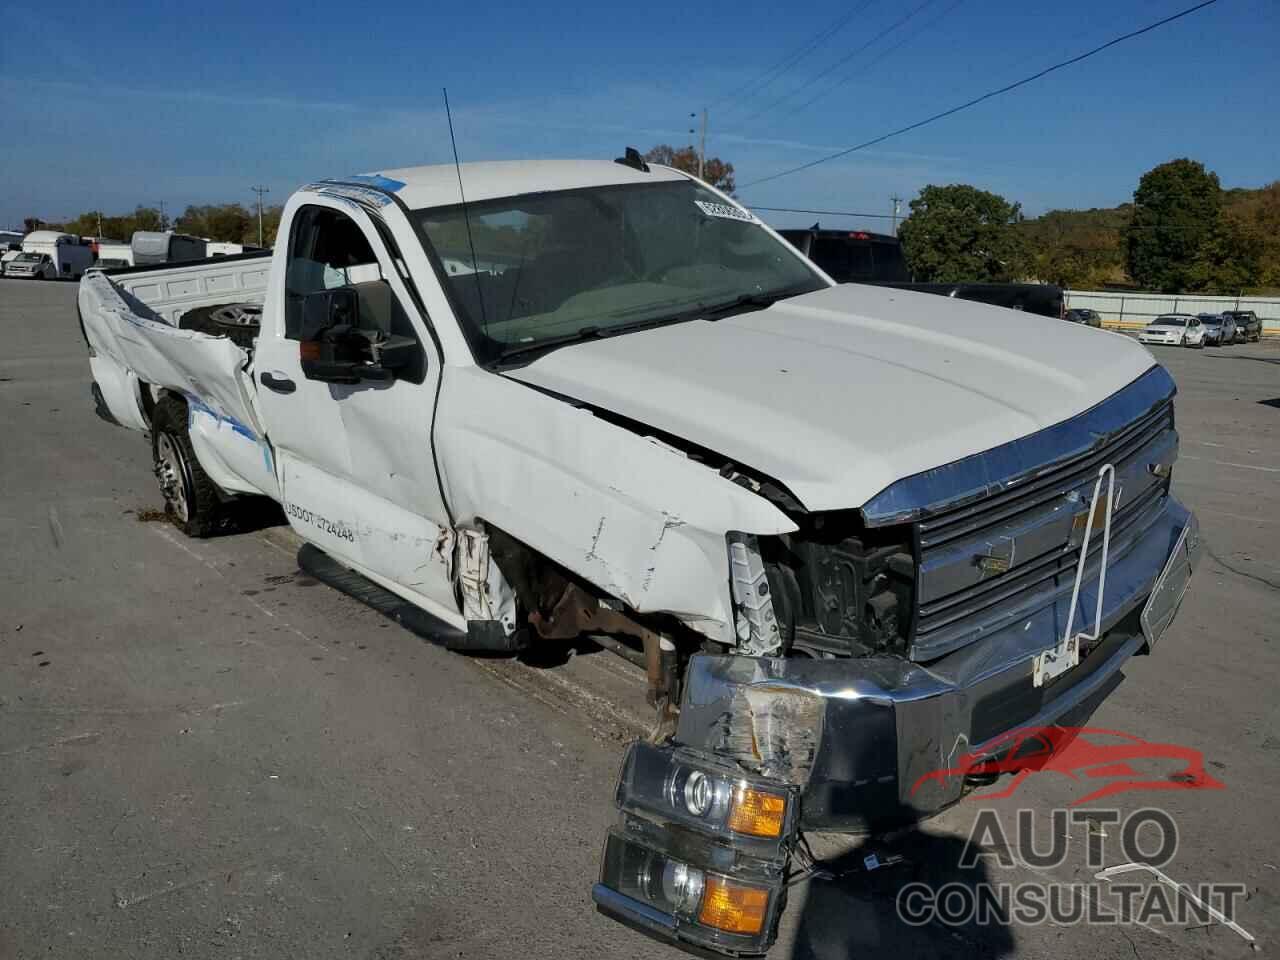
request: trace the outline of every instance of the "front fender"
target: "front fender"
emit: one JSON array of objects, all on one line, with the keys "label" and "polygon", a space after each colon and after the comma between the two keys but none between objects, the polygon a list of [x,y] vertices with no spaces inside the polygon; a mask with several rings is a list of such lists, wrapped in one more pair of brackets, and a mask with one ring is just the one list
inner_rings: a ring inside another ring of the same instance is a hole
[{"label": "front fender", "polygon": [[458,526],[484,519],[639,612],[669,612],[712,639],[734,643],[733,616],[725,536],[730,530],[769,536],[796,530],[794,523],[767,500],[666,445],[595,417],[591,412],[479,367],[446,367],[435,422],[435,445],[445,495]]}]

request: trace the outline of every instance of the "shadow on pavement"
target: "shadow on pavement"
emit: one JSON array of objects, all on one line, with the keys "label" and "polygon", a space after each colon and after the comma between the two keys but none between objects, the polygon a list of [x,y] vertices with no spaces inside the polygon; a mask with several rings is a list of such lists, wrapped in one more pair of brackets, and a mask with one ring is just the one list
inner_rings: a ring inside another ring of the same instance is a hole
[{"label": "shadow on pavement", "polygon": [[1256,362],[1274,365],[1280,365],[1280,358],[1219,354],[1208,354],[1208,358],[1227,360]]},{"label": "shadow on pavement", "polygon": [[[983,858],[970,867],[960,865],[967,840],[911,829],[888,841],[879,838],[873,846],[862,847],[818,865],[835,877],[811,879],[790,960],[833,960],[864,956],[895,958],[992,958],[1010,955],[1015,946],[1007,916],[995,905],[989,922],[982,925],[969,918],[954,925],[936,920],[913,926],[899,916],[899,895],[914,889],[911,884],[923,884],[940,895],[958,885],[974,896],[980,886],[992,882]],[[864,868],[864,858],[873,851],[882,863],[898,855],[902,860],[869,872]]]}]

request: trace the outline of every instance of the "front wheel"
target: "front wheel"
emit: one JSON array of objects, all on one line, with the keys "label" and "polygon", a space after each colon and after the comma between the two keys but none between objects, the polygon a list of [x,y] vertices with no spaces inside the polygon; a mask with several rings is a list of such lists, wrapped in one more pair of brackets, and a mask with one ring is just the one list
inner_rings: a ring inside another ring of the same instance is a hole
[{"label": "front wheel", "polygon": [[156,405],[152,418],[152,438],[154,469],[165,503],[165,511],[179,528],[191,538],[207,537],[216,529],[221,518],[221,503],[214,484],[196,458],[187,429],[187,409],[184,402],[168,396]]}]

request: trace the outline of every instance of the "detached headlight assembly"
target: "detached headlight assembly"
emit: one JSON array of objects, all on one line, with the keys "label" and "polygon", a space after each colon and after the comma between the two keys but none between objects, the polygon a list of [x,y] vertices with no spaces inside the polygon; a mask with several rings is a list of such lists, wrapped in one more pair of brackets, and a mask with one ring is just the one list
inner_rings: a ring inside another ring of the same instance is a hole
[{"label": "detached headlight assembly", "polygon": [[611,832],[608,838],[599,884],[593,889],[593,898],[602,910],[658,933],[729,953],[762,952],[772,940],[783,896],[782,887],[723,875],[697,867],[666,853],[656,851],[618,832]]},{"label": "detached headlight assembly", "polygon": [[723,765],[680,749],[636,742],[630,746],[619,780],[616,802],[622,810],[668,822],[673,820],[695,831],[732,842],[759,855],[777,851],[793,831],[797,807],[795,789],[744,775],[735,766]]}]

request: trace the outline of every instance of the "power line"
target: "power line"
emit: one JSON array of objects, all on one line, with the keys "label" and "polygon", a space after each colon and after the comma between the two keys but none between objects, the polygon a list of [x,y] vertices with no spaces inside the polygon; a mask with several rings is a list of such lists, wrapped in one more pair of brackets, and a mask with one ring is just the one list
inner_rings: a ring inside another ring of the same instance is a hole
[{"label": "power line", "polygon": [[830,95],[834,90],[848,83],[856,77],[866,73],[882,61],[944,19],[965,1],[963,0],[954,0],[951,4],[930,20],[923,24],[915,31],[907,35],[852,73],[838,79],[824,90],[820,90],[807,100],[795,107],[789,109],[788,116],[793,117],[818,101]]},{"label": "power line", "polygon": [[1101,45],[1069,59],[1059,62],[1027,77],[916,122],[838,152],[745,184],[739,190],[745,189],[808,169],[829,161],[840,158],[960,112],[966,109],[1030,83],[1058,70],[1080,62],[1109,48],[1152,31],[1214,4],[1218,0],[1203,0],[1203,2],[1141,28],[1115,38]]},{"label": "power line", "polygon": [[[834,210],[746,205],[751,210],[770,212],[779,212],[826,216],[878,219],[903,219],[900,213],[890,214]],[[1069,233],[1073,229],[1084,231],[1122,232],[1136,230],[1175,230],[1180,231],[1208,229],[1194,224],[1137,224],[1127,223],[1111,225],[1088,223],[1066,228]],[[1041,216],[1021,221],[1015,226],[1048,226]],[[890,198],[896,207],[904,198],[894,196]]]},{"label": "power line", "polygon": [[923,9],[931,5],[937,0],[923,0],[923,2],[914,7],[903,16],[850,52],[798,87],[794,88],[748,116],[741,122],[745,123],[771,111],[794,96],[801,91],[822,80],[879,41],[903,25]]},{"label": "power line", "polygon": [[871,0],[864,0],[864,2],[820,31],[799,48],[784,57],[752,80],[712,101],[709,106],[715,106],[731,98],[745,95],[748,91],[752,91],[752,96],[758,95],[780,77],[785,71],[811,53],[850,23],[870,5]]}]

